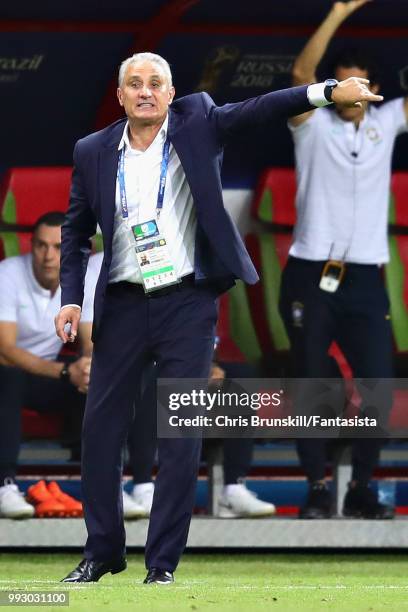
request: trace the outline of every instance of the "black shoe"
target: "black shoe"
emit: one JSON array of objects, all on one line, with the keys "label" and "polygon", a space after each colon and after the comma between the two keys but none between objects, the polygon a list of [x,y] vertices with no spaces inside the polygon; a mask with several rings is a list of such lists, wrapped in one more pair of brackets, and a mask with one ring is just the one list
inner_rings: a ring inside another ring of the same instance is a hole
[{"label": "black shoe", "polygon": [[112,562],[105,562],[83,559],[76,568],[60,582],[97,582],[105,574],[109,572],[112,574],[118,573],[126,569],[127,563],[125,558],[120,559]]},{"label": "black shoe", "polygon": [[395,513],[393,507],[380,503],[374,491],[368,486],[357,485],[352,488],[349,483],[349,488],[344,500],[343,511],[344,516],[353,518],[376,519],[393,519]]},{"label": "black shoe", "polygon": [[143,584],[170,584],[174,582],[174,576],[172,572],[160,569],[161,568],[151,568],[148,572]]},{"label": "black shoe", "polygon": [[332,498],[330,492],[324,484],[320,483],[314,483],[310,485],[306,504],[300,509],[299,518],[304,519],[326,519],[332,517]]}]

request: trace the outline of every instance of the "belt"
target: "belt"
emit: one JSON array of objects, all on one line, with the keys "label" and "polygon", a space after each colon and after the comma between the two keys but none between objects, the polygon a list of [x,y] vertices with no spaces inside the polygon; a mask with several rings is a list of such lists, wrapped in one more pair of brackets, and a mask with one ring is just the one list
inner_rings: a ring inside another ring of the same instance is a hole
[{"label": "belt", "polygon": [[119,292],[123,291],[130,292],[151,299],[166,296],[179,291],[186,287],[195,287],[195,275],[192,273],[181,278],[180,282],[145,294],[145,292],[142,284],[123,281],[108,284],[107,289],[108,292]]},{"label": "belt", "polygon": [[[295,256],[288,256],[288,262],[299,263],[306,267],[322,267],[326,264],[328,260],[311,260],[305,259]],[[370,264],[368,263],[364,264],[356,263],[345,261],[344,264],[346,268],[367,270],[370,269],[380,269],[384,266],[381,264]]]}]

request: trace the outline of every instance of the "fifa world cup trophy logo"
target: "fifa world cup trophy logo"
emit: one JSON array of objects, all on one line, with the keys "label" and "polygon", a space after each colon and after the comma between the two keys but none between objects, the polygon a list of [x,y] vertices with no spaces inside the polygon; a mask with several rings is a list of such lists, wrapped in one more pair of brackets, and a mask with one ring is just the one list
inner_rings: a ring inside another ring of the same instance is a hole
[{"label": "fifa world cup trophy logo", "polygon": [[202,76],[195,90],[196,91],[206,91],[213,94],[216,90],[221,77],[226,68],[227,68],[234,64],[240,55],[238,48],[231,46],[222,46],[216,48],[209,58],[206,60]]}]

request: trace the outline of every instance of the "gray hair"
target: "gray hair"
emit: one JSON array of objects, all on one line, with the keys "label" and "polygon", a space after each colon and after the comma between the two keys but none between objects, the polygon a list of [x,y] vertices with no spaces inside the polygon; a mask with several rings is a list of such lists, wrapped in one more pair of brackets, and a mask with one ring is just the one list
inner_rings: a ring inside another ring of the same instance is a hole
[{"label": "gray hair", "polygon": [[160,67],[165,74],[169,84],[169,86],[172,86],[172,75],[169,63],[161,56],[157,54],[149,52],[140,52],[142,53],[137,53],[128,58],[123,61],[120,67],[118,77],[118,83],[119,87],[122,87],[124,79],[125,74],[129,65],[134,64],[141,63],[147,61],[154,63]]}]

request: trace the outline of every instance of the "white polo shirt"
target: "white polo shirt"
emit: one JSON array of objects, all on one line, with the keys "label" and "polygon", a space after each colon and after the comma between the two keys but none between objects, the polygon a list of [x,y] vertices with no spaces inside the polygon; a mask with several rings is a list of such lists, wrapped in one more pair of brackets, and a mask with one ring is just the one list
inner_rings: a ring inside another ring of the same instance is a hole
[{"label": "white polo shirt", "polygon": [[[55,360],[62,347],[62,343],[55,332],[54,318],[60,309],[61,301],[61,290],[60,286],[53,295],[39,284],[33,273],[33,264],[31,252],[27,255],[20,255],[16,257],[11,257],[0,262],[0,321],[10,321],[17,324],[17,346],[43,359]],[[92,321],[92,302],[87,301],[82,310],[83,321]],[[94,273],[91,271],[89,282],[94,291]]]},{"label": "white polo shirt", "polygon": [[[173,146],[170,144],[168,170],[167,174],[163,206],[158,223],[159,229],[166,239],[172,261],[179,276],[184,276],[194,272],[194,253],[196,226],[196,216],[191,192],[179,158]],[[124,172],[129,220],[129,226],[156,218],[156,211],[163,147],[167,134],[168,116],[153,141],[146,151],[139,151],[131,148],[128,135],[128,122],[125,126],[122,139],[119,144],[119,151],[125,146]],[[133,238],[129,239],[129,231],[122,219],[119,184],[117,180],[112,253],[112,260],[109,272],[109,282],[127,281],[141,283],[141,275],[138,267]]]},{"label": "white polo shirt", "polygon": [[32,265],[32,255],[28,255],[12,257],[0,262],[0,321],[17,322],[17,347],[24,349],[37,356],[49,360],[55,360],[61,348],[62,343],[55,333],[54,318],[60,309],[61,291],[59,286],[54,294],[40,286],[34,275]]},{"label": "white polo shirt", "polygon": [[370,105],[357,131],[354,123],[343,121],[333,109],[318,109],[308,120],[296,127],[289,124],[294,139],[297,177],[297,220],[290,255],[309,260],[344,259],[350,262],[366,264],[383,264],[389,260],[387,237],[388,211],[392,153],[395,139],[398,134],[408,130],[402,97],[377,106]]}]

